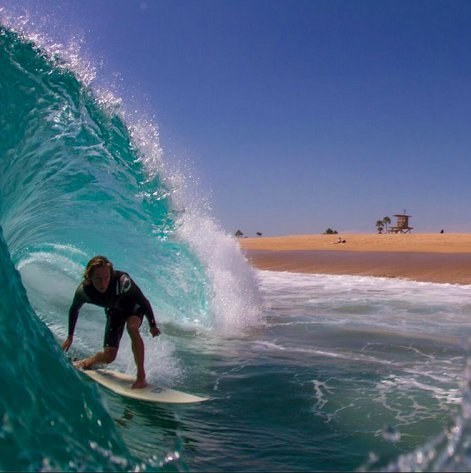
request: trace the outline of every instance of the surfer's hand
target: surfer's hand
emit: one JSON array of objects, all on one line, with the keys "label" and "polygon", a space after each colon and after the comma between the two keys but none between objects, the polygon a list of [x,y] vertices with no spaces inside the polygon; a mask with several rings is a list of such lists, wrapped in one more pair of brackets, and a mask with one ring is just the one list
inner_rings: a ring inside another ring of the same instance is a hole
[{"label": "surfer's hand", "polygon": [[160,331],[158,327],[156,326],[155,327],[151,327],[150,330],[150,331],[153,337],[155,337],[159,335],[160,335],[161,332]]},{"label": "surfer's hand", "polygon": [[64,351],[68,351],[71,345],[72,345],[73,339],[72,337],[68,337],[63,343],[62,346],[62,350]]}]

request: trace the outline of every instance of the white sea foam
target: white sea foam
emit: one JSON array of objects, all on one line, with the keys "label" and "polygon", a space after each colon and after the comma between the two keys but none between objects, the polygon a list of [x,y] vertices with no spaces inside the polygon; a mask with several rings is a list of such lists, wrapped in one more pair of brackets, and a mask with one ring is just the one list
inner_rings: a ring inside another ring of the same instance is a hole
[{"label": "white sea foam", "polygon": [[418,282],[396,279],[353,276],[346,276],[260,271],[256,274],[261,287],[262,294],[271,305],[276,298],[277,310],[289,315],[315,314],[315,317],[301,318],[293,318],[293,323],[311,323],[345,324],[403,332],[407,332],[435,334],[440,336],[465,337],[471,335],[470,315],[471,311],[471,292],[469,286]]}]

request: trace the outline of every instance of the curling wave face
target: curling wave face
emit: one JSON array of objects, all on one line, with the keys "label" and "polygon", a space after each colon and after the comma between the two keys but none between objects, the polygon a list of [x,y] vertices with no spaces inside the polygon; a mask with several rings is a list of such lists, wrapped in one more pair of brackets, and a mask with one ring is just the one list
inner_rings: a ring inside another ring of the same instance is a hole
[{"label": "curling wave face", "polygon": [[[61,470],[130,469],[134,460],[117,434],[93,387],[83,384],[65,359],[47,326],[60,338],[66,331],[68,304],[86,261],[95,254],[106,254],[116,266],[131,273],[151,301],[161,322],[215,332],[230,333],[258,322],[259,313],[256,285],[238,247],[202,209],[178,188],[179,178],[165,173],[156,131],[151,124],[128,124],[115,99],[105,94],[98,95],[62,58],[8,27],[0,26],[0,180],[1,279],[4,295],[0,303],[1,344],[9,361],[0,367],[4,389],[0,402],[1,469],[32,470],[51,467]],[[88,330],[100,331],[103,320],[89,322]]]}]

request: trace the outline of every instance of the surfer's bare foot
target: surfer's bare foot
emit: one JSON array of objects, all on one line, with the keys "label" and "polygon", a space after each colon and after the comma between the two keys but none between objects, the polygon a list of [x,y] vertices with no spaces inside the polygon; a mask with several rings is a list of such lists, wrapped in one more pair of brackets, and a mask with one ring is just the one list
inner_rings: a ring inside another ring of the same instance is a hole
[{"label": "surfer's bare foot", "polygon": [[73,363],[74,367],[78,368],[76,369],[81,369],[86,370],[91,368],[91,366],[88,362],[88,360],[84,359],[86,360],[75,360]]},{"label": "surfer's bare foot", "polygon": [[147,385],[146,379],[145,378],[143,379],[138,379],[133,383],[131,387],[134,389],[141,389],[146,387]]}]

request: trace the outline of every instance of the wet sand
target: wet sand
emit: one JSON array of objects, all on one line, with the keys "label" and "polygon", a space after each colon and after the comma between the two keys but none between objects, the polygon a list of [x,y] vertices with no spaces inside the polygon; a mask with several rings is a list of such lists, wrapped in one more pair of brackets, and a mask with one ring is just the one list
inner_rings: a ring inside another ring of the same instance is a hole
[{"label": "wet sand", "polygon": [[310,273],[356,275],[397,278],[440,283],[471,284],[471,234],[437,234],[375,235],[351,234],[339,236],[347,243],[336,244],[339,235],[308,235],[266,238],[252,238],[240,239],[240,244],[250,263],[255,267],[268,270]]}]

